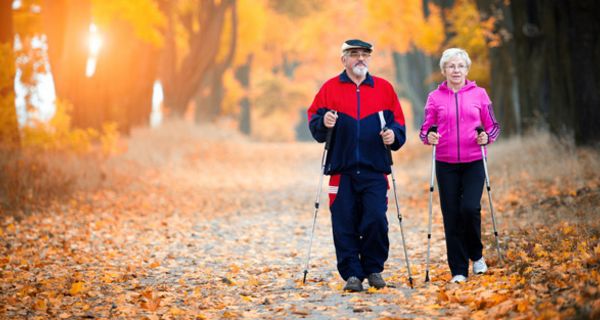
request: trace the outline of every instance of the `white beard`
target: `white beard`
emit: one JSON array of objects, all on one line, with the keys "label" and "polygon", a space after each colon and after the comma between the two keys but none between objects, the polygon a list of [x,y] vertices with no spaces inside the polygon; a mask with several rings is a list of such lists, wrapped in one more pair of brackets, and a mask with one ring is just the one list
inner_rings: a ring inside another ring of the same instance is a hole
[{"label": "white beard", "polygon": [[362,77],[366,76],[367,71],[368,73],[368,69],[366,66],[362,65],[357,65],[352,68],[353,73],[357,76]]}]

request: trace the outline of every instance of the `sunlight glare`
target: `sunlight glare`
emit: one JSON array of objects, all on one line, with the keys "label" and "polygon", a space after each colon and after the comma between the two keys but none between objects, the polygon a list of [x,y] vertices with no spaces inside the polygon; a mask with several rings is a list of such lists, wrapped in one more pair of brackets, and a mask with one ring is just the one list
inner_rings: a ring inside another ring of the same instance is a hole
[{"label": "sunlight glare", "polygon": [[89,44],[90,55],[94,57],[97,56],[102,45],[102,39],[99,34],[96,25],[92,23],[89,30],[90,32],[88,46]]},{"label": "sunlight glare", "polygon": [[89,53],[86,65],[86,77],[92,77],[95,72],[97,59],[100,49],[102,45],[102,39],[98,31],[97,26],[92,22],[89,27],[89,36],[88,41]]}]

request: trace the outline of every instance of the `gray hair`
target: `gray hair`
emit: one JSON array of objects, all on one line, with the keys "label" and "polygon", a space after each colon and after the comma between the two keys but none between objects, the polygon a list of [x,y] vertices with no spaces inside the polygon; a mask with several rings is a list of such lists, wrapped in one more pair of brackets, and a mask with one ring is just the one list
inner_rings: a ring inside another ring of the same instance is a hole
[{"label": "gray hair", "polygon": [[465,61],[467,65],[467,69],[470,69],[471,63],[471,59],[470,59],[468,54],[464,49],[458,48],[449,48],[444,51],[440,60],[439,65],[442,72],[443,74],[444,67],[446,63],[447,62],[451,59],[455,57],[459,57]]}]

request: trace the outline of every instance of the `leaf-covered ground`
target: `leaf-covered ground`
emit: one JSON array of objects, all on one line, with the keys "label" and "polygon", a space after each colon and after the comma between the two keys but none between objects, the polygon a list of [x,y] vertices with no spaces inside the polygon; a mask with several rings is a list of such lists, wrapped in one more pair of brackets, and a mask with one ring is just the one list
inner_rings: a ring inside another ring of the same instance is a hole
[{"label": "leaf-covered ground", "polygon": [[[0,216],[0,318],[21,319],[139,318],[154,319],[210,319],[215,318],[282,319],[299,318],[322,319],[483,318],[547,319],[564,318],[596,319],[600,317],[600,211],[600,169],[597,150],[578,150],[539,134],[528,140],[509,140],[490,147],[490,176],[504,259],[502,264],[495,253],[487,196],[482,200],[485,253],[490,269],[486,275],[471,276],[465,284],[449,284],[441,216],[436,199],[432,245],[431,284],[424,284],[430,149],[413,141],[395,157],[395,169],[415,289],[409,289],[398,222],[393,204],[389,208],[391,251],[384,275],[390,287],[358,293],[343,293],[343,282],[337,274],[329,214],[326,204],[319,213],[307,284],[301,285],[307,250],[322,147],[314,143],[258,143],[233,135],[188,128],[179,134],[171,134],[167,129],[137,131],[127,143],[128,151],[102,165],[108,178],[107,187],[92,193],[83,193],[66,202],[54,203],[41,212],[18,218]],[[328,203],[324,193],[320,202]]]}]

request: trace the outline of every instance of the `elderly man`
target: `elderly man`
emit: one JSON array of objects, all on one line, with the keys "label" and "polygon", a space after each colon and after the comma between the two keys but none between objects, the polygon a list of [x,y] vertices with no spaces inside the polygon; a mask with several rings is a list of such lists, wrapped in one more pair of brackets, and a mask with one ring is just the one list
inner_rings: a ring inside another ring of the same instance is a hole
[{"label": "elderly man", "polygon": [[[367,277],[370,287],[383,288],[386,284],[381,275],[389,250],[387,211],[387,197],[388,183],[387,176],[391,171],[387,148],[396,151],[406,142],[404,118],[399,101],[391,84],[383,79],[369,74],[368,67],[374,47],[365,41],[354,39],[345,41],[341,48],[341,62],[345,70],[335,77],[330,79],[321,87],[308,111],[309,127],[314,138],[319,142],[325,142],[328,130],[333,130],[331,146],[326,160],[325,173],[330,175],[329,190],[330,207],[338,271],[346,283],[344,290],[351,291],[363,291],[362,281]],[[391,130],[381,130],[385,126]]]}]

